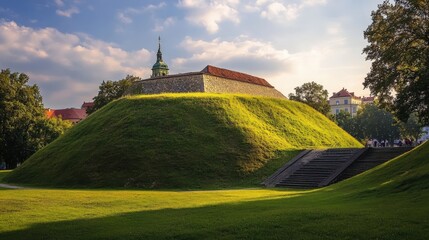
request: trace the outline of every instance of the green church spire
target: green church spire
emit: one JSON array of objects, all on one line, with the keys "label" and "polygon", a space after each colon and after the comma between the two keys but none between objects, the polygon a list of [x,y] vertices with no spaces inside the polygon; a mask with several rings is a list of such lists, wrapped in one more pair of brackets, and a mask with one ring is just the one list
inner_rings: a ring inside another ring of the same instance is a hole
[{"label": "green church spire", "polygon": [[164,62],[162,58],[161,45],[161,40],[159,36],[158,41],[158,45],[157,60],[155,64],[153,65],[152,69],[152,73],[151,78],[156,77],[168,75],[168,65],[165,63]]}]

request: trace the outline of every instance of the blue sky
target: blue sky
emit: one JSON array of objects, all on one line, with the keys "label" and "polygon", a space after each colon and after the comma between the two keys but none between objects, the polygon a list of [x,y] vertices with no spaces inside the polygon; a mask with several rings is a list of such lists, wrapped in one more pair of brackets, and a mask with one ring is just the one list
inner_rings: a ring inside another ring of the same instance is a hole
[{"label": "blue sky", "polygon": [[363,89],[362,83],[371,66],[361,51],[367,44],[363,37],[363,32],[371,22],[370,14],[383,0],[259,0],[255,1],[239,0],[180,0],[176,1],[98,0],[37,0],[31,1],[1,0],[0,5],[0,69],[9,68],[13,71],[27,73],[30,77],[30,83],[39,85],[46,107],[54,108],[79,107],[83,101],[89,101],[98,93],[98,87],[103,80],[118,80],[130,74],[146,78],[150,76],[150,70],[156,58],[157,38],[161,36],[163,56],[170,68],[170,74],[202,70],[207,64],[252,74],[266,79],[286,96],[296,88],[306,82],[314,81],[325,86],[330,95],[344,87],[360,96],[369,96],[369,91]]}]

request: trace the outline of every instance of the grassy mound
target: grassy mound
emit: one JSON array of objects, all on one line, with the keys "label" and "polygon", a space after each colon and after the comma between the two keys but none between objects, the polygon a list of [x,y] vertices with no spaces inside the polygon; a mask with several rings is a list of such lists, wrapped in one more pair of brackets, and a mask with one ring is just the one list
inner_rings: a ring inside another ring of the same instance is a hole
[{"label": "grassy mound", "polygon": [[321,114],[306,105],[292,101],[257,97],[216,94],[166,94],[127,97],[113,102],[96,112],[55,141],[29,158],[23,165],[7,176],[6,181],[20,183],[62,186],[120,187],[169,188],[186,187],[190,188],[207,187],[238,186],[257,184],[296,154],[299,149],[333,147],[361,147],[361,144]]}]

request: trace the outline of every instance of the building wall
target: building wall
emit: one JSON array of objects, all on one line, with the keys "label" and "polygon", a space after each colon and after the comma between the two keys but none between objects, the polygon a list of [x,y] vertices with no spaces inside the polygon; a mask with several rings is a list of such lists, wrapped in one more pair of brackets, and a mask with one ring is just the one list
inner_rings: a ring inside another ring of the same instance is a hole
[{"label": "building wall", "polygon": [[361,103],[361,99],[357,98],[347,97],[340,97],[336,98],[332,98],[328,101],[331,107],[331,113],[334,115],[340,112],[341,111],[350,112],[353,117],[357,115],[357,112]]},{"label": "building wall", "polygon": [[267,87],[259,85],[238,81],[223,78],[206,74],[203,75],[204,83],[204,91],[211,93],[236,93],[253,95],[270,97],[277,98],[284,98],[286,97],[274,88]]},{"label": "building wall", "polygon": [[196,92],[204,92],[204,87],[203,78],[202,74],[194,74],[196,75],[191,75],[168,77],[150,79],[146,79],[135,83],[126,91],[125,95],[142,94],[148,94],[171,93]]}]

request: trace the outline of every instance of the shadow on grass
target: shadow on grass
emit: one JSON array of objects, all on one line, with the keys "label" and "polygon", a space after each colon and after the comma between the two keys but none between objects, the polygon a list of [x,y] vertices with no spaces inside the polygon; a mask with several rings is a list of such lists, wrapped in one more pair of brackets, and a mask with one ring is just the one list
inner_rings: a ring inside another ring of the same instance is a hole
[{"label": "shadow on grass", "polygon": [[0,239],[426,239],[429,233],[429,224],[426,213],[422,212],[418,207],[411,209],[403,209],[387,204],[356,203],[350,204],[339,201],[333,201],[326,199],[296,197],[287,199],[275,199],[223,204],[196,208],[180,209],[168,209],[149,211],[140,211],[89,219],[83,219],[35,224],[26,229],[8,232],[0,233]]},{"label": "shadow on grass", "polygon": [[4,177],[9,174],[12,170],[0,170],[0,183],[1,183]]}]

